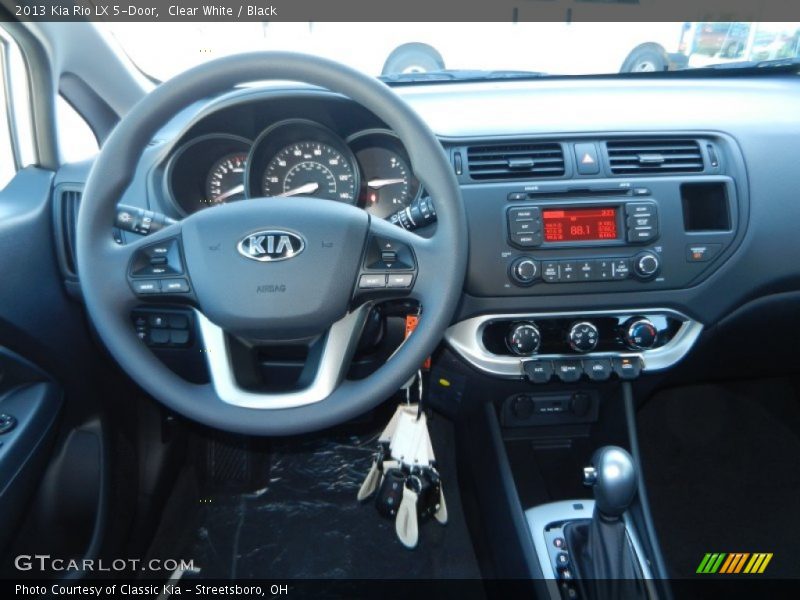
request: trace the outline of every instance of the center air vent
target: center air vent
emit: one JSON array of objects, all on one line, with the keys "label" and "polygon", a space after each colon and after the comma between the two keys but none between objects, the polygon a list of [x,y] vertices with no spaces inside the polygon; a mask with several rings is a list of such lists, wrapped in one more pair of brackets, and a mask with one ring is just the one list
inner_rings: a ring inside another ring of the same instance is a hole
[{"label": "center air vent", "polygon": [[703,159],[699,145],[696,140],[680,139],[643,139],[639,140],[610,141],[606,143],[610,169],[614,175],[632,175],[641,174],[702,172],[704,168]]},{"label": "center air vent", "polygon": [[525,179],[562,176],[565,172],[563,149],[559,143],[522,143],[516,144],[473,146],[468,148],[468,167],[471,178],[475,180],[502,179]]}]

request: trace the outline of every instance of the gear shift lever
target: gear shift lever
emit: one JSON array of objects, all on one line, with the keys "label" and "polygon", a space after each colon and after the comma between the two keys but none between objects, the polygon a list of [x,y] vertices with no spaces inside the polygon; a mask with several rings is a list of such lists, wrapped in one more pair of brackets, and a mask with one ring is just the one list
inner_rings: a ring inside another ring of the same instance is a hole
[{"label": "gear shift lever", "polygon": [[566,525],[564,529],[568,545],[571,549],[575,574],[583,591],[582,595],[593,600],[603,600],[625,598],[646,598],[644,588],[641,584],[642,576],[641,566],[629,540],[625,522],[621,517],[630,506],[637,492],[638,478],[636,468],[630,454],[620,447],[607,446],[597,450],[592,457],[591,466],[584,469],[584,483],[593,487],[595,507],[591,520],[575,521]]},{"label": "gear shift lever", "polygon": [[607,446],[599,449],[595,452],[591,460],[592,466],[584,469],[584,483],[593,486],[596,511],[607,520],[618,519],[630,505],[637,491],[637,475],[631,455],[621,447]]}]

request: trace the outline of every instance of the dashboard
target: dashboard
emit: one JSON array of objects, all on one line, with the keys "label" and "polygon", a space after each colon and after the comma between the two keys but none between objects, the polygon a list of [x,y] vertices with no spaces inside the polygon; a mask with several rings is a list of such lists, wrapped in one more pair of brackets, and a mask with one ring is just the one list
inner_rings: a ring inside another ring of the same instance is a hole
[{"label": "dashboard", "polygon": [[[700,337],[750,303],[800,290],[800,268],[786,257],[800,255],[800,240],[793,231],[800,220],[800,177],[793,148],[800,137],[800,114],[793,110],[800,84],[795,76],[719,78],[595,78],[409,86],[396,89],[438,135],[460,187],[467,217],[470,254],[461,303],[445,341],[476,369],[499,377],[521,377],[532,358],[575,363],[635,356],[644,359],[646,370],[674,365]],[[317,88],[276,85],[236,90],[195,104],[173,118],[154,138],[120,203],[176,219],[222,202],[268,202],[267,196],[299,194],[354,204],[382,219],[426,197],[398,137],[374,115],[345,98]],[[58,173],[55,200],[66,202],[85,181],[85,167],[75,166]],[[648,333],[650,347],[641,347],[641,332]],[[139,237],[125,231],[119,241]]]}]

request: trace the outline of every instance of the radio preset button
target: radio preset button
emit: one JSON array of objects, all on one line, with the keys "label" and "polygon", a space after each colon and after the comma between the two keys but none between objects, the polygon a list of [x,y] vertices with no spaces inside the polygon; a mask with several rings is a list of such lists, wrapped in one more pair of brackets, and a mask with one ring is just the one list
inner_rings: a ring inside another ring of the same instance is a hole
[{"label": "radio preset button", "polygon": [[565,282],[578,280],[578,276],[577,263],[570,261],[559,261],[560,270],[560,274],[559,281],[565,281]]},{"label": "radio preset button", "polygon": [[596,260],[594,272],[596,281],[609,280],[613,278],[612,260]]}]

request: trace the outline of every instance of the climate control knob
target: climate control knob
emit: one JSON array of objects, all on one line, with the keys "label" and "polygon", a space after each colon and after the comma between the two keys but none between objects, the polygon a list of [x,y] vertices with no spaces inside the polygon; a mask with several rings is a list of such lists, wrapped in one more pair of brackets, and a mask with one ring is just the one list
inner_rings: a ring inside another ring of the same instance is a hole
[{"label": "climate control knob", "polygon": [[513,261],[510,268],[510,276],[516,284],[523,286],[528,286],[534,283],[539,276],[539,266],[536,260],[529,257],[520,257]]},{"label": "climate control knob", "polygon": [[539,348],[541,341],[541,336],[539,330],[533,323],[527,322],[522,322],[514,325],[507,336],[506,341],[509,350],[514,354],[520,356],[528,356],[536,352]]},{"label": "climate control knob", "polygon": [[660,260],[658,256],[652,252],[646,251],[636,255],[633,260],[633,270],[635,275],[640,279],[645,280],[650,279],[656,276],[660,269]]},{"label": "climate control knob", "polygon": [[623,326],[623,341],[629,349],[636,350],[645,350],[654,347],[657,339],[658,331],[654,324],[648,318],[639,317],[635,317],[628,320]]},{"label": "climate control knob", "polygon": [[595,325],[587,321],[574,323],[569,331],[567,338],[568,344],[574,351],[584,353],[594,350],[597,346],[599,339],[599,330]]}]

